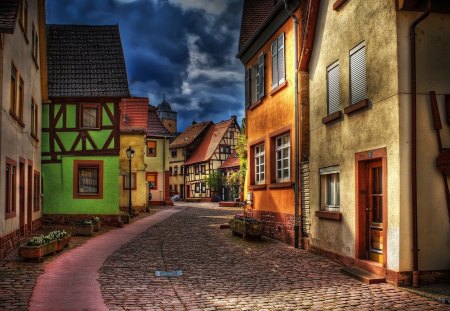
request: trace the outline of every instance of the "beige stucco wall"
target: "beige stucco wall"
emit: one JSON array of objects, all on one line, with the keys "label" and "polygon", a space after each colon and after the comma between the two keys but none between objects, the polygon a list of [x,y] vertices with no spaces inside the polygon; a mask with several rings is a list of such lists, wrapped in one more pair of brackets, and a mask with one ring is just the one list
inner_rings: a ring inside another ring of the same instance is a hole
[{"label": "beige stucco wall", "polygon": [[[181,175],[181,166],[183,166],[185,161],[184,156],[184,148],[174,148],[174,149],[170,149],[170,158],[169,163],[170,161],[170,167],[172,167],[172,172],[174,172],[174,167],[178,165],[178,174],[176,175],[171,175],[169,178],[169,182],[170,186],[174,187],[176,184],[177,186],[178,193],[180,193],[180,188],[184,183],[184,177],[182,173]],[[177,153],[176,157],[172,157],[171,154],[171,150],[175,150],[178,152]]]},{"label": "beige stucco wall", "polygon": [[164,171],[168,173],[169,169],[170,152],[169,151],[169,141],[168,139],[152,137],[147,137],[147,141],[156,141],[157,147],[156,153],[156,157],[149,157],[145,155],[144,160],[146,167],[146,172],[154,173],[158,173],[157,184],[157,189],[151,190],[152,196],[152,201],[164,201],[165,194],[165,190],[164,183],[169,183],[169,180],[166,179],[163,173]]},{"label": "beige stucco wall", "polygon": [[[26,31],[26,36],[30,42],[27,43],[23,32],[17,21],[14,33],[4,35],[3,57],[1,61],[3,62],[1,101],[1,148],[0,167],[1,171],[0,186],[0,214],[4,216],[5,208],[5,161],[5,157],[17,161],[16,202],[16,217],[7,220],[2,216],[0,219],[0,236],[9,233],[19,228],[19,157],[23,158],[27,161],[25,171],[25,214],[28,206],[28,161],[33,161],[33,170],[41,172],[40,157],[40,142],[35,141],[31,136],[31,98],[33,98],[39,109],[38,123],[40,128],[41,122],[42,104],[40,70],[35,64],[32,58],[32,23],[38,30],[38,1],[29,1],[28,6],[28,25]],[[20,75],[24,82],[24,104],[23,121],[25,126],[21,127],[16,120],[11,117],[10,112],[10,88],[11,66],[13,62],[17,70],[17,83]],[[40,218],[42,214],[42,208],[38,211],[33,213],[32,220]],[[25,223],[29,224],[31,220],[27,219],[27,214],[25,217]],[[38,130],[38,140],[42,134]]]},{"label": "beige stucco wall", "polygon": [[[321,1],[314,49],[310,64],[310,114],[311,144],[310,169],[311,241],[312,245],[353,258],[355,257],[356,214],[355,177],[355,153],[381,148],[387,148],[387,201],[388,205],[387,244],[387,268],[395,270],[400,269],[399,260],[399,246],[402,233],[401,228],[399,190],[400,185],[399,130],[399,116],[397,50],[396,37],[395,3],[391,1],[369,1],[359,0],[347,1],[337,12],[332,8],[334,1]],[[328,66],[339,60],[340,84],[340,101],[342,110],[349,105],[349,51],[364,40],[366,48],[367,94],[370,104],[369,108],[351,115],[343,115],[343,119],[332,124],[323,125],[321,119],[327,115],[327,88],[326,71]],[[340,222],[317,218],[314,213],[319,210],[320,195],[319,182],[319,168],[337,165],[340,169],[340,210],[343,218]]]},{"label": "beige stucco wall", "polygon": [[[435,160],[438,154],[438,145],[432,122],[429,93],[435,90],[441,115],[442,128],[441,133],[443,147],[450,148],[450,128],[444,117],[444,94],[450,94],[450,81],[449,77],[450,67],[450,15],[432,14],[419,25],[416,32],[417,58],[417,136],[418,202],[419,270],[450,270],[450,229],[449,216],[447,210],[442,176],[435,167]],[[410,60],[409,49],[409,27],[413,20],[421,13],[405,12],[398,12],[399,67],[400,71],[399,79],[401,116],[401,194],[402,218],[409,220],[411,206],[410,177],[410,87],[409,64]],[[402,267],[410,268],[411,264],[411,246],[401,248],[402,258]],[[405,224],[404,230],[409,234],[402,237],[410,241],[411,225]]]}]

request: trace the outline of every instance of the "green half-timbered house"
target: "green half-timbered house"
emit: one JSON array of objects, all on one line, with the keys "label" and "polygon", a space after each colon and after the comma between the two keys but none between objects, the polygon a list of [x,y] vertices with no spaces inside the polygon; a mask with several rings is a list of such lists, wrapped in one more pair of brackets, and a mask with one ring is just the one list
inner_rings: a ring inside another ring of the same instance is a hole
[{"label": "green half-timbered house", "polygon": [[86,215],[101,215],[104,221],[117,222],[119,211],[119,104],[122,97],[129,97],[126,69],[118,26],[47,25],[48,73],[49,102],[43,104],[42,139],[42,172],[44,179],[44,213],[46,218],[69,222]]}]

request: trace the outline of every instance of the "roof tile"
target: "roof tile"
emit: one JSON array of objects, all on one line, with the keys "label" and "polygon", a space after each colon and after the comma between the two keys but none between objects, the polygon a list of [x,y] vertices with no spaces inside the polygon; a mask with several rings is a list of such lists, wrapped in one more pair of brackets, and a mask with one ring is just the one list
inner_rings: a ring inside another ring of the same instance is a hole
[{"label": "roof tile", "polygon": [[149,104],[148,98],[129,98],[123,99],[120,103],[120,133],[147,133],[148,114]]},{"label": "roof tile", "polygon": [[203,133],[206,128],[213,123],[210,121],[206,121],[204,122],[196,123],[191,125],[182,133],[176,137],[174,141],[170,144],[170,148],[178,148],[185,147],[192,143],[199,135]]},{"label": "roof tile", "polygon": [[240,164],[238,156],[236,151],[235,151],[222,163],[223,164],[219,167],[223,169],[230,168],[235,168],[240,166]]},{"label": "roof tile", "polygon": [[169,138],[175,136],[172,134],[165,128],[157,114],[156,110],[157,110],[155,106],[150,106],[148,113],[147,134],[147,136],[158,137],[165,137]]}]

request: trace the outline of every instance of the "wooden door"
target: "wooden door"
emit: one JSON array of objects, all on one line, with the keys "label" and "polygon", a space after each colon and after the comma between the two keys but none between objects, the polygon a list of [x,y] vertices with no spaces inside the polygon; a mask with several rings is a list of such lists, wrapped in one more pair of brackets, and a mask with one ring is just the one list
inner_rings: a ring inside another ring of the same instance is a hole
[{"label": "wooden door", "polygon": [[384,241],[383,241],[385,225],[383,221],[384,217],[383,216],[383,178],[382,161],[379,160],[368,162],[367,169],[367,190],[366,215],[367,219],[366,224],[367,226],[366,231],[367,235],[366,238],[367,258],[375,262],[383,263]]},{"label": "wooden door", "polygon": [[21,235],[25,235],[26,231],[25,222],[25,165],[24,163],[20,163],[19,170],[19,213],[20,231]]},{"label": "wooden door", "polygon": [[186,198],[190,198],[191,195],[190,190],[190,185],[186,185]]},{"label": "wooden door", "polygon": [[27,194],[28,192],[27,201],[27,220],[28,232],[30,232],[33,230],[32,225],[33,205],[33,173],[32,166],[28,164],[28,177],[27,190],[28,188]]}]

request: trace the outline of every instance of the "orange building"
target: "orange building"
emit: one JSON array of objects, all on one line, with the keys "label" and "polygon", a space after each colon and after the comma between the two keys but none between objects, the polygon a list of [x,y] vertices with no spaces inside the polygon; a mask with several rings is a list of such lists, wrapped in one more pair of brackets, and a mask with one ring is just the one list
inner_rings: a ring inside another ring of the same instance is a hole
[{"label": "orange building", "polygon": [[[311,8],[306,1],[244,0],[244,6],[239,46],[238,57],[245,66],[246,72],[246,99],[246,132],[248,144],[248,169],[246,181],[246,197],[249,203],[247,211],[257,218],[265,220],[266,224],[265,235],[298,246],[300,240],[301,222],[301,197],[307,202],[307,189],[300,189],[300,164],[305,163],[307,168],[308,140],[308,125],[306,121],[308,113],[308,75],[302,75],[300,62],[308,63],[309,51],[306,47],[311,43],[302,36],[314,23],[310,19]],[[307,65],[302,69],[307,72]],[[305,25],[300,21],[306,21]],[[301,159],[300,154],[304,155]]]}]

